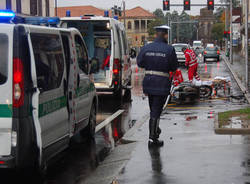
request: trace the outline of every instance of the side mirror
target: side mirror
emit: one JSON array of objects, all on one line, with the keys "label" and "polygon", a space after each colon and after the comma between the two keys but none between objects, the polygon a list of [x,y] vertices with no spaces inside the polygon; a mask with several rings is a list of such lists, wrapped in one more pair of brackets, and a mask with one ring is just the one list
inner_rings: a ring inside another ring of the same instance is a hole
[{"label": "side mirror", "polygon": [[130,56],[132,59],[136,58],[136,56],[137,54],[135,49],[131,49],[130,52]]}]

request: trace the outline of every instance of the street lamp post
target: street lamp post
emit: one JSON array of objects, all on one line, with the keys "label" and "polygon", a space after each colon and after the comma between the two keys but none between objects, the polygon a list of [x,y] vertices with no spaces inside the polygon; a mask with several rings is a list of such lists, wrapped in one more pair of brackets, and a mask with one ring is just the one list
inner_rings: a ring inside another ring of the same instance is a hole
[{"label": "street lamp post", "polygon": [[232,44],[233,26],[232,24],[233,20],[233,0],[230,0],[230,16],[231,14],[230,19],[230,63],[233,64],[233,51],[232,48],[233,50]]},{"label": "street lamp post", "polygon": [[246,80],[245,78],[246,82],[245,80],[246,84],[246,89],[249,90],[248,87],[249,81],[248,77],[249,77],[248,71],[249,73],[249,66],[248,61],[249,57],[248,53],[249,55],[248,50],[248,15],[249,9],[248,11],[249,5],[249,4],[248,0],[245,0],[245,58],[246,74]]}]

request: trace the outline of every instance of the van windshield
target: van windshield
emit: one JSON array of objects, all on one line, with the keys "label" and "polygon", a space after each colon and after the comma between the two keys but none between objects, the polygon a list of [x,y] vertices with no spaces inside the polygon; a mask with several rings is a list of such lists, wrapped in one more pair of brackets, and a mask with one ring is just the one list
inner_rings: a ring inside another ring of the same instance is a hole
[{"label": "van windshield", "polygon": [[73,27],[78,29],[82,35],[86,44],[91,62],[92,73],[94,73],[94,81],[97,83],[108,83],[109,79],[110,62],[111,50],[111,41],[112,43],[111,36],[110,23],[109,21],[89,20],[84,20],[82,21],[68,21],[67,24],[68,27]]},{"label": "van windshield", "polygon": [[0,60],[0,85],[4,84],[7,80],[8,72],[8,49],[9,45],[8,40],[8,36],[5,34],[0,33],[0,57],[1,55]]}]

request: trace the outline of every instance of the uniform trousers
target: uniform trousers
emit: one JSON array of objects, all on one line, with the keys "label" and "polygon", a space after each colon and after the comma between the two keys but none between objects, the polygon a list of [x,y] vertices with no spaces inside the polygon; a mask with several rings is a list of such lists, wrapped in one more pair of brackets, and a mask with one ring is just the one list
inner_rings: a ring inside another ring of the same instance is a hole
[{"label": "uniform trousers", "polygon": [[165,105],[167,98],[167,96],[150,95],[148,95],[150,110],[150,118],[156,119],[160,118],[161,112],[162,114],[163,106]]}]

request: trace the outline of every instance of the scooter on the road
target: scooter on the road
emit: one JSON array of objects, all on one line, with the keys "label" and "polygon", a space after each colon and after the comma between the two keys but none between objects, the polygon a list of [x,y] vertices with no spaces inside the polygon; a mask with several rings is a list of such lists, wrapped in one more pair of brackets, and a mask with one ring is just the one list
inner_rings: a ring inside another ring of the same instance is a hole
[{"label": "scooter on the road", "polygon": [[212,80],[208,80],[204,81],[200,80],[195,80],[195,79],[191,82],[184,82],[182,76],[181,71],[178,71],[172,79],[172,85],[170,94],[167,100],[167,105],[170,101],[179,104],[193,104],[197,102],[202,98],[203,99],[207,99],[213,96],[218,95],[218,91],[223,90],[225,96],[226,95],[230,95],[231,81],[230,77],[216,77]]}]

